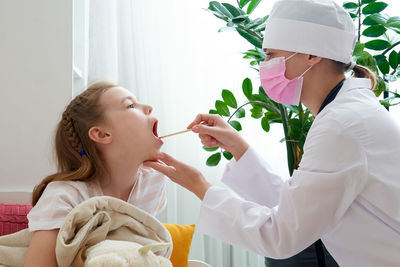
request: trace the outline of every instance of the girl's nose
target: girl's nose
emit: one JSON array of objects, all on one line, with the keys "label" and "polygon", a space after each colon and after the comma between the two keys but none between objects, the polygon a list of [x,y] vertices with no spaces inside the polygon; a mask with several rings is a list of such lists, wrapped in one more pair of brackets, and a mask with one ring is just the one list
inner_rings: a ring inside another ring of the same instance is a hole
[{"label": "girl's nose", "polygon": [[145,111],[147,115],[150,115],[153,109],[152,106],[148,105],[145,106]]}]

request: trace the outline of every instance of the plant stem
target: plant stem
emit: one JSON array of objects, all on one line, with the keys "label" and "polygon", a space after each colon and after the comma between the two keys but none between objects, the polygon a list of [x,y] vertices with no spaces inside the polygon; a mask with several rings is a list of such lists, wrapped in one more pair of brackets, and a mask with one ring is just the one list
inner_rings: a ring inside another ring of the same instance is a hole
[{"label": "plant stem", "polygon": [[362,1],[358,0],[358,13],[357,11],[358,15],[358,42],[360,42],[361,30],[361,2]]},{"label": "plant stem", "polygon": [[395,43],[385,50],[382,54],[383,56],[388,52],[394,48],[396,46],[400,44],[400,41],[399,41]]},{"label": "plant stem", "polygon": [[303,123],[304,118],[304,112],[301,102],[298,107],[299,107],[299,119],[303,124],[304,122]]},{"label": "plant stem", "polygon": [[276,109],[276,108],[269,105],[263,102],[259,101],[250,101],[246,103],[237,108],[232,114],[227,121],[229,124],[229,122],[234,115],[243,107],[249,104],[257,104],[268,107],[274,109],[275,112],[279,114],[281,113]]},{"label": "plant stem", "polygon": [[[286,142],[287,153],[288,161],[288,165],[290,176],[293,174],[294,168],[294,155],[295,151],[293,151],[293,148],[292,143],[288,142]],[[282,121],[283,127],[284,128],[285,140],[289,140],[288,135],[289,128],[288,130],[287,114],[286,109],[282,106],[284,105],[279,104],[279,109],[280,107]]]}]

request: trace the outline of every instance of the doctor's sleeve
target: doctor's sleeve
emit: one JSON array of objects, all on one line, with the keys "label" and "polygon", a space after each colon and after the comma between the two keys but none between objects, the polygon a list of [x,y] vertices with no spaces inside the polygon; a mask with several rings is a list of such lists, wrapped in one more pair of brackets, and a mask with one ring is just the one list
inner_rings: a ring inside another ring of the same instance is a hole
[{"label": "doctor's sleeve", "polygon": [[[216,187],[212,187],[206,192],[201,208],[198,229],[202,232],[228,243],[240,246],[261,255],[276,258],[287,258],[299,252],[310,245],[332,229],[338,223],[354,200],[364,187],[367,179],[367,165],[366,157],[357,139],[347,133],[339,125],[333,129],[319,129],[309,133],[307,146],[299,169],[295,171],[292,177],[282,185],[278,206],[271,208],[253,202],[240,199],[229,190]],[[262,192],[263,188],[253,189]]]},{"label": "doctor's sleeve", "polygon": [[251,146],[237,162],[233,159],[227,165],[222,180],[221,181],[245,199],[271,208],[278,205],[279,197],[281,189],[283,183],[283,179],[279,175],[275,174],[269,164],[261,158]]}]

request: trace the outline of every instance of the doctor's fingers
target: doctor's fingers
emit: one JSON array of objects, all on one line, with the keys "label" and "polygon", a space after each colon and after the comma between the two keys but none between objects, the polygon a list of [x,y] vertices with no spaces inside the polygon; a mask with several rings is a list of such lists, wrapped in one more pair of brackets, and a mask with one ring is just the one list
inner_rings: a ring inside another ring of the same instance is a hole
[{"label": "doctor's fingers", "polygon": [[199,125],[195,125],[192,129],[193,132],[204,135],[208,135],[218,140],[219,138],[223,138],[227,130],[230,130],[230,126],[228,125],[226,129],[226,127],[214,126],[209,126],[201,124],[197,124]]},{"label": "doctor's fingers", "polygon": [[165,164],[169,166],[172,166],[176,168],[176,169],[185,164],[177,160],[173,157],[166,153],[162,152],[159,155],[159,159]]},{"label": "doctor's fingers", "polygon": [[198,114],[193,122],[189,124],[190,125],[186,128],[190,129],[194,126],[199,124],[203,124],[207,125],[212,126],[218,125],[218,123],[224,122],[220,116],[219,115],[211,114]]},{"label": "doctor's fingers", "polygon": [[214,147],[219,145],[219,143],[216,139],[209,135],[203,134],[199,134],[199,138],[200,138],[202,144],[207,147]]},{"label": "doctor's fingers", "polygon": [[147,161],[143,163],[143,165],[154,169],[155,170],[160,172],[169,177],[173,175],[176,170],[177,169],[173,166],[169,166],[162,162],[156,161]]}]

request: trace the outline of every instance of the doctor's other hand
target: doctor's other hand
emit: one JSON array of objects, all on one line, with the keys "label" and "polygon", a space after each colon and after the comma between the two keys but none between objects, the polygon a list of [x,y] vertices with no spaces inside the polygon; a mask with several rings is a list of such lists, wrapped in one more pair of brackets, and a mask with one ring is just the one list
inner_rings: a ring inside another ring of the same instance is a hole
[{"label": "doctor's other hand", "polygon": [[142,165],[150,167],[162,173],[170,178],[174,182],[180,185],[190,191],[194,193],[199,199],[203,200],[205,194],[209,187],[211,187],[211,184],[207,182],[202,174],[195,168],[177,160],[171,156],[165,153],[161,152],[158,157],[158,161],[145,161]]},{"label": "doctor's other hand", "polygon": [[250,146],[248,144],[236,130],[228,123],[223,120],[219,115],[207,114],[199,114],[191,124],[187,128],[192,130],[193,132],[198,133],[200,138],[203,145],[207,147],[213,147],[218,146],[231,153],[234,157],[237,162]]}]

